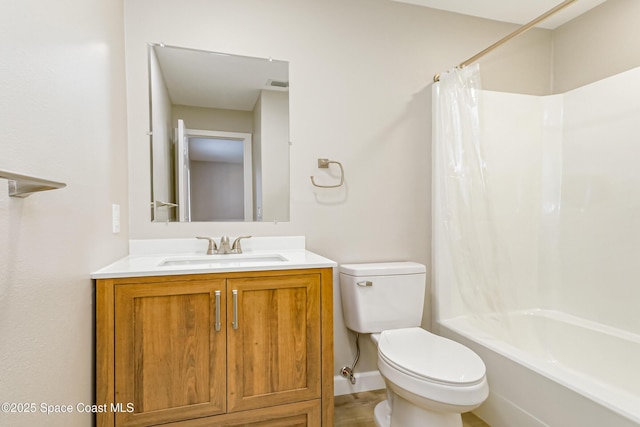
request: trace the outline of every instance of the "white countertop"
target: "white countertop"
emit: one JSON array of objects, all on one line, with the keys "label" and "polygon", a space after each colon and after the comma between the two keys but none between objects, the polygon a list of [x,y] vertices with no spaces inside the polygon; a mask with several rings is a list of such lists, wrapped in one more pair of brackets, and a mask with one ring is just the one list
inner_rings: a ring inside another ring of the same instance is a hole
[{"label": "white countertop", "polygon": [[[229,272],[276,270],[336,267],[338,263],[309,251],[304,248],[304,237],[260,237],[242,240],[243,255],[206,255],[207,242],[195,239],[166,239],[136,240],[130,242],[130,255],[123,258],[91,274],[91,278],[97,279],[151,276]],[[160,266],[165,260],[195,259],[203,263],[195,264]],[[285,259],[280,261],[260,260],[260,256],[277,255]],[[246,262],[240,258],[253,257],[256,261]],[[212,263],[205,263],[210,258]]]}]

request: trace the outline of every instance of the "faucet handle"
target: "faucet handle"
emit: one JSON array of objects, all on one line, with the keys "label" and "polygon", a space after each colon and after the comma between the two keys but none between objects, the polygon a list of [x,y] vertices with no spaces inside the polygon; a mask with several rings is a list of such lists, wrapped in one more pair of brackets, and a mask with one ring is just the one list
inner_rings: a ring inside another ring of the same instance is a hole
[{"label": "faucet handle", "polygon": [[232,245],[232,250],[234,250],[237,252],[235,253],[242,254],[241,239],[251,238],[253,236],[249,235],[247,236],[241,236],[235,239]]},{"label": "faucet handle", "polygon": [[211,255],[216,253],[218,249],[218,248],[214,239],[209,237],[206,237],[196,236],[197,239],[201,239],[208,240],[209,242],[207,251],[207,255]]}]

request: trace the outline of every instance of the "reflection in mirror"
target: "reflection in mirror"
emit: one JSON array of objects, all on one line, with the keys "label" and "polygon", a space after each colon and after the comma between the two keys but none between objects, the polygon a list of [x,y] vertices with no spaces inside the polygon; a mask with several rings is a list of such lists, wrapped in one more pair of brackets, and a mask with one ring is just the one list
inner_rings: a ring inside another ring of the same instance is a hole
[{"label": "reflection in mirror", "polygon": [[149,66],[151,134],[151,213],[153,221],[289,221],[289,131],[288,62],[246,57],[154,44],[149,44]]}]

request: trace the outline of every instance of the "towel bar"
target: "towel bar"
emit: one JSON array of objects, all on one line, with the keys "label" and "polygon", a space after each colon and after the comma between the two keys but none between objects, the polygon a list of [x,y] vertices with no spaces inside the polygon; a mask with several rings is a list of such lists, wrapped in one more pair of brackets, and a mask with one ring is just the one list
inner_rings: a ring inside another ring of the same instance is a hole
[{"label": "towel bar", "polygon": [[11,197],[15,197],[24,198],[36,192],[58,189],[66,187],[67,184],[20,174],[8,171],[0,170],[0,178],[8,179],[9,195]]}]

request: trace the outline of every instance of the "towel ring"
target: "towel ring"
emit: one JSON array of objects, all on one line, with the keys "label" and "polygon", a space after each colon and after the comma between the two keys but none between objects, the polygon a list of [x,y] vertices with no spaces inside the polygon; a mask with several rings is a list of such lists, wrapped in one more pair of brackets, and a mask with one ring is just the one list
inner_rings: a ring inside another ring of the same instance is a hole
[{"label": "towel ring", "polygon": [[338,184],[334,185],[320,185],[316,183],[313,176],[310,177],[312,183],[315,187],[324,188],[336,188],[342,186],[344,183],[344,168],[340,162],[331,160],[325,158],[323,159],[318,159],[318,168],[329,168],[329,164],[337,164],[340,169],[340,180]]}]

